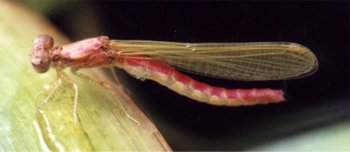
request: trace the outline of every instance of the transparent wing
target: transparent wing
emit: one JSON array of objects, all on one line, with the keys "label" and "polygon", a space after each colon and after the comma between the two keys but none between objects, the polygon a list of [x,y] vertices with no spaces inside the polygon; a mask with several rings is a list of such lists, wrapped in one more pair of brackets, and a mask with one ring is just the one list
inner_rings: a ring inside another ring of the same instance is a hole
[{"label": "transparent wing", "polygon": [[113,40],[111,43],[111,48],[114,49],[123,55],[138,56],[147,56],[180,69],[202,75],[218,78],[236,80],[268,80],[289,79],[301,77],[309,75],[318,69],[318,63],[316,57],[309,49],[301,45],[295,43],[279,42],[245,43],[182,43],[170,42],[152,41],[130,40]]}]

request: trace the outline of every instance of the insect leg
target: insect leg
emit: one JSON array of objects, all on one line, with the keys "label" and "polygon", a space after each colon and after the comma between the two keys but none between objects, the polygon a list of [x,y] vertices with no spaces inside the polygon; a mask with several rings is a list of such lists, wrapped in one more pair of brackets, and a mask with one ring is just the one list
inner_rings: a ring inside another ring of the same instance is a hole
[{"label": "insect leg", "polygon": [[109,68],[111,69],[113,78],[116,82],[116,83],[120,84],[120,81],[118,75],[117,77],[116,71],[114,67]]},{"label": "insect leg", "polygon": [[87,80],[97,84],[102,87],[107,89],[111,89],[112,88],[110,84],[106,82],[99,80],[95,79],[88,75],[81,72],[77,72],[79,71],[75,69],[71,69],[71,72],[76,75]]},{"label": "insect leg", "polygon": [[66,79],[72,84],[74,91],[73,107],[73,112],[74,124],[76,124],[78,116],[77,118],[77,112],[78,98],[79,92],[78,85],[63,72],[61,72],[62,76]]},{"label": "insect leg", "polygon": [[50,91],[49,95],[45,98],[43,102],[39,104],[41,105],[38,106],[38,109],[41,109],[42,106],[48,102],[50,98],[51,98],[58,88],[62,83],[62,82],[61,78],[58,78],[54,86]]},{"label": "insect leg", "polygon": [[[71,72],[76,75],[89,81],[97,84],[101,87],[107,89],[107,90],[111,90],[112,87],[113,89],[113,87],[118,90],[126,90],[122,87],[117,87],[122,85],[115,86],[117,85],[111,85],[110,83],[99,80],[97,80],[86,74],[82,73],[75,69],[71,69]],[[140,123],[133,117],[122,107],[123,109],[123,111],[126,117],[134,122],[138,125],[140,126]]]}]

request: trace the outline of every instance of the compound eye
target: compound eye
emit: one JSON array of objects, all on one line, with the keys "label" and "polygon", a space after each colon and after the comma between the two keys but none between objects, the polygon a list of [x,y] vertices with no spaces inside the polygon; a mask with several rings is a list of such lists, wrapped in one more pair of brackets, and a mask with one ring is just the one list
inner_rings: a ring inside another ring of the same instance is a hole
[{"label": "compound eye", "polygon": [[54,42],[51,36],[45,35],[39,35],[34,41],[34,47],[31,54],[31,62],[34,69],[36,71],[40,73],[43,73],[49,70],[51,60],[50,57],[50,51],[53,46]]},{"label": "compound eye", "polygon": [[34,58],[32,54],[32,57],[31,62],[33,67],[36,72],[40,73],[44,73],[48,71],[50,67],[50,60],[44,59],[46,58],[41,58],[37,56],[35,57]]},{"label": "compound eye", "polygon": [[53,47],[54,42],[52,37],[48,35],[41,35],[37,37],[34,41],[34,49],[42,49],[46,51],[47,51]]}]

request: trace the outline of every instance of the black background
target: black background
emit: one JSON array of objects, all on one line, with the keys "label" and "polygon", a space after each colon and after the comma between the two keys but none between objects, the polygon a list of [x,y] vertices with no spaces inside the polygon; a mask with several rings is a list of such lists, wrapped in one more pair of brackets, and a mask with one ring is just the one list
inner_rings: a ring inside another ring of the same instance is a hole
[{"label": "black background", "polygon": [[157,127],[174,150],[244,150],[270,143],[343,121],[349,121],[350,110],[349,97],[349,2],[342,2],[175,2],[75,2],[55,13],[51,13],[49,17],[57,26],[74,40],[100,35],[107,35],[113,39],[137,39],[186,42],[249,42],[280,41],[295,42],[306,46],[315,53],[319,61],[319,70],[313,75],[305,78],[293,80],[257,82],[245,82],[221,80],[193,75],[191,77],[210,84],[230,88],[261,88],[266,87],[283,89],[286,93],[287,102],[279,104],[236,108],[212,106],[196,102],[173,92],[151,81],[139,81],[120,71],[120,75],[126,76],[129,91],[141,97],[136,102]]}]

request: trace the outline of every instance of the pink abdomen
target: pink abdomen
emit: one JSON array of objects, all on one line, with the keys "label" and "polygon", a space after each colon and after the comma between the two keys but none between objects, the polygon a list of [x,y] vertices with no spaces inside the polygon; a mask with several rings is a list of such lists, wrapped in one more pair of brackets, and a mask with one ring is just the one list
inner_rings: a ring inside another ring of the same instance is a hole
[{"label": "pink abdomen", "polygon": [[157,61],[149,58],[143,57],[119,57],[117,62],[119,67],[122,68],[130,74],[134,76],[139,79],[148,79],[153,80],[159,83],[180,94],[188,97],[192,99],[210,104],[216,105],[233,106],[250,105],[263,104],[283,101],[284,99],[282,90],[264,89],[227,89],[220,87],[211,86],[207,84],[197,81],[177,71],[173,68]]}]

